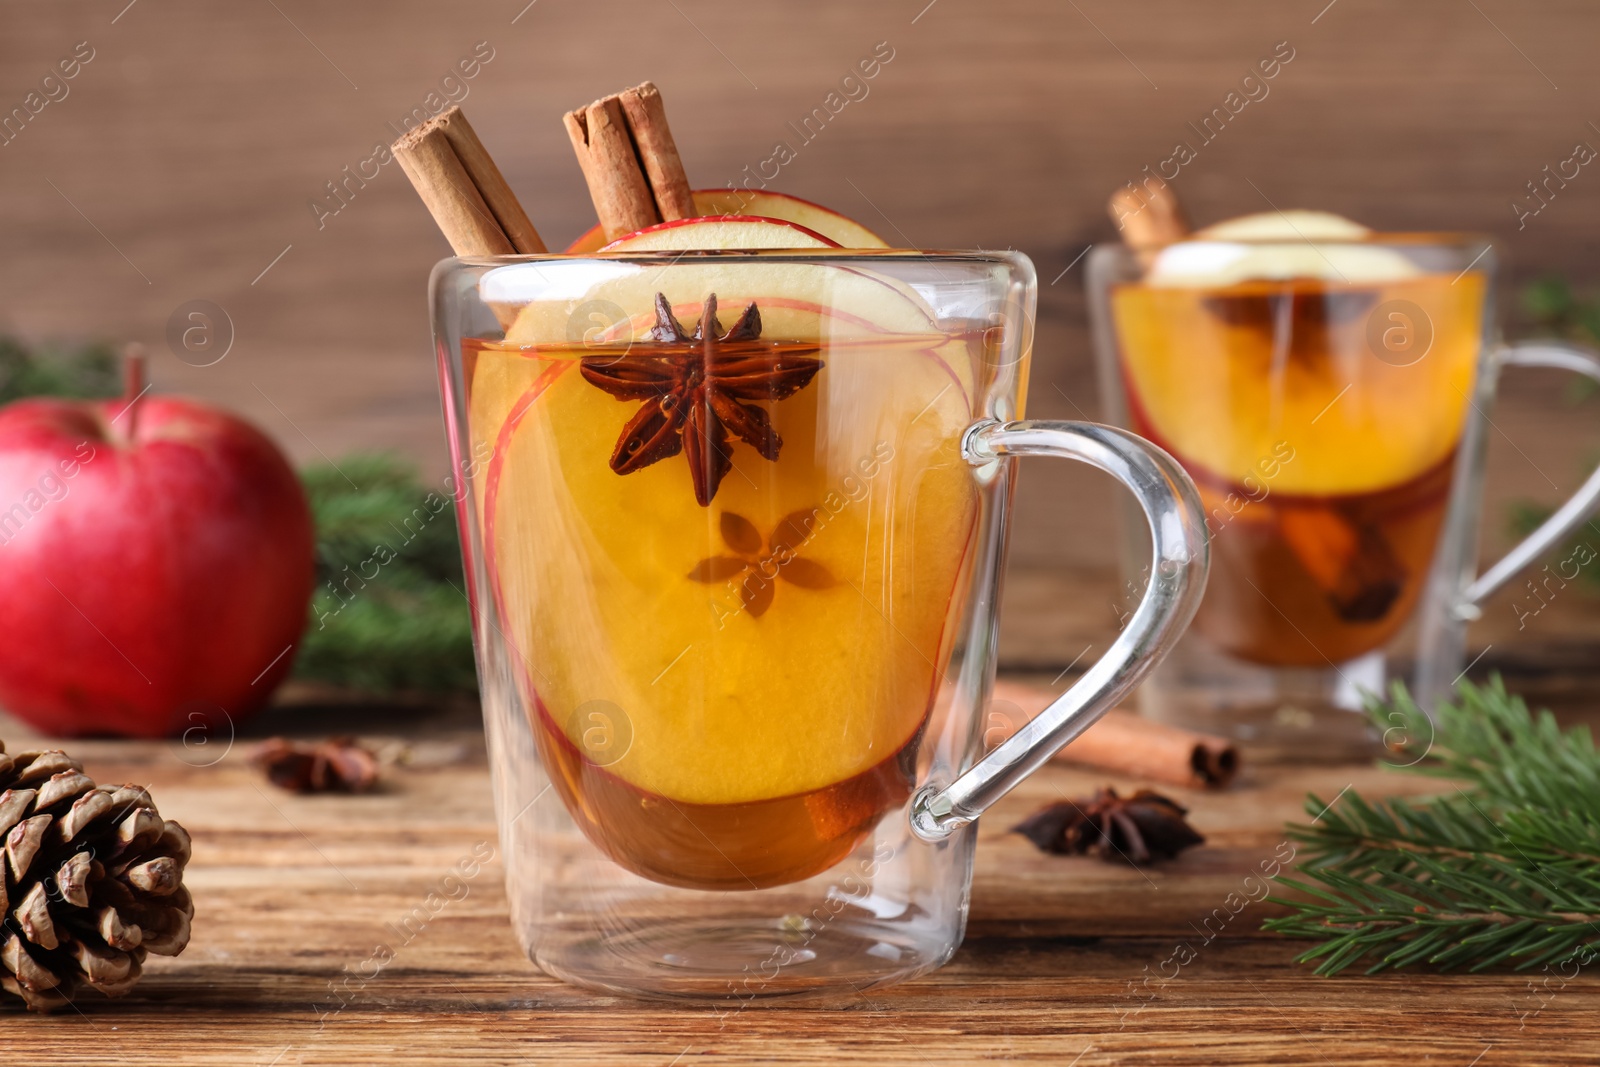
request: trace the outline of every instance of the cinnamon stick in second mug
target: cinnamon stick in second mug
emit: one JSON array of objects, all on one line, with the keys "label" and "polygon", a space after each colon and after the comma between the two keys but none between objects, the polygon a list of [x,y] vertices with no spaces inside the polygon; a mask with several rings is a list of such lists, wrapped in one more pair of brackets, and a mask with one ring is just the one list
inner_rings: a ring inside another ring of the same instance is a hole
[{"label": "cinnamon stick in second mug", "polygon": [[1169,183],[1147,184],[1141,190],[1130,184],[1116,191],[1110,199],[1109,211],[1128,246],[1148,255],[1162,247],[1183,240],[1191,233],[1188,219]]}]

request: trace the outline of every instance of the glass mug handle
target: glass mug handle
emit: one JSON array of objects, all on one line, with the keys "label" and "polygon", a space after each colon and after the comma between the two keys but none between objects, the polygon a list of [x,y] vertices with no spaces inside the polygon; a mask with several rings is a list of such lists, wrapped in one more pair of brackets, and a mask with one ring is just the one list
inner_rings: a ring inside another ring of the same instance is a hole
[{"label": "glass mug handle", "polygon": [[[1600,467],[1596,468],[1579,489],[1544,522],[1462,591],[1453,607],[1456,617],[1465,619],[1475,618],[1483,601],[1554,547],[1588,518],[1600,502]],[[1531,367],[1567,370],[1600,382],[1600,358],[1591,350],[1558,342],[1536,341],[1501,346],[1496,359],[1501,366]]]},{"label": "glass mug handle", "polygon": [[1006,423],[990,420],[972,425],[963,441],[963,457],[978,467],[1012,456],[1040,455],[1074,459],[1111,474],[1134,494],[1148,522],[1152,543],[1151,579],[1140,604],[1107,653],[1072,687],[1007,740],[947,785],[926,784],[913,797],[910,819],[913,831],[924,841],[938,842],[968,824],[1102,716],[1152,670],[1181,635],[1198,608],[1209,566],[1209,550],[1203,509],[1193,482],[1173,458],[1148,442],[1126,431],[1098,424],[1060,421],[1018,421]]}]

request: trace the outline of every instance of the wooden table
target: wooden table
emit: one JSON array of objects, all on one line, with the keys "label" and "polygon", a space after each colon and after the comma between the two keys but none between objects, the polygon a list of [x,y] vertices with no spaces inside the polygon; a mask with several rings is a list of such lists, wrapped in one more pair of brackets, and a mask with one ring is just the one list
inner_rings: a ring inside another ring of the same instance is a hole
[{"label": "wooden table", "polygon": [[[1066,1064],[1591,1064],[1600,1050],[1600,991],[1588,973],[1542,1001],[1522,975],[1316,978],[1291,961],[1301,945],[1259,932],[1269,905],[1248,905],[1206,944],[1203,923],[1284,841],[1283,822],[1298,816],[1307,790],[1332,798],[1348,785],[1369,792],[1415,791],[1426,783],[1366,767],[1250,768],[1242,784],[1221,795],[1175,792],[1209,841],[1174,862],[1142,870],[1091,859],[1044,856],[1005,829],[1043,802],[1090,791],[1103,776],[1050,767],[1003,802],[984,822],[967,940],[948,967],[919,981],[857,997],[838,1007],[779,1007],[727,1014],[598,996],[546,978],[522,957],[512,938],[498,863],[490,864],[372,980],[340,1007],[332,989],[420,902],[476,843],[496,841],[483,743],[469,709],[442,720],[388,711],[391,734],[376,736],[370,709],[359,722],[395,758],[382,791],[368,796],[291,796],[269,786],[246,760],[255,738],[241,738],[212,766],[220,751],[156,743],[84,742],[71,746],[98,780],[148,782],[164,813],[192,831],[196,850],[188,875],[198,909],[191,946],[179,959],[152,960],[142,985],[120,1002],[87,995],[80,1009],[42,1018],[0,1008],[0,1045],[6,1061],[65,1064],[655,1064],[719,1063],[933,1064],[1004,1060]],[[349,713],[304,710],[271,712],[264,728],[310,733],[350,727]],[[1174,978],[1167,962],[1184,942],[1197,954]]]}]

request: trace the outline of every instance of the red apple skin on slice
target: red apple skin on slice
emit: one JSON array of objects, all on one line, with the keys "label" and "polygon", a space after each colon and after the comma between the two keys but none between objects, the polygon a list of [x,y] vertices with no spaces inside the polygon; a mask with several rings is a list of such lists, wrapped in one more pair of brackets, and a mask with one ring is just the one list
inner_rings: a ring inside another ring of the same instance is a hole
[{"label": "red apple skin on slice", "polygon": [[799,224],[771,218],[734,215],[714,215],[688,218],[661,223],[625,236],[603,247],[601,252],[671,250],[770,249],[805,249],[840,248],[836,242]]},{"label": "red apple skin on slice", "polygon": [[[600,248],[599,252],[733,250],[840,249],[840,245],[824,234],[795,222],[774,218],[739,215],[713,215],[708,214],[658,224],[625,236]],[[935,312],[914,288],[889,273],[878,271],[867,275],[879,284],[893,288],[931,320]]]},{"label": "red apple skin on slice", "polygon": [[777,192],[721,189],[697,191],[694,195],[697,209],[707,214],[725,213],[773,217],[801,224],[823,234],[847,248],[886,248],[890,245],[873,231],[845,215],[803,198]]},{"label": "red apple skin on slice", "polygon": [[[696,210],[702,215],[733,215],[768,218],[798,224],[845,248],[888,248],[888,243],[870,230],[849,218],[815,203],[785,194],[761,191],[751,192],[723,189],[695,190],[693,194]],[[594,226],[565,249],[567,254],[580,255],[599,251],[607,243],[600,227]]]}]

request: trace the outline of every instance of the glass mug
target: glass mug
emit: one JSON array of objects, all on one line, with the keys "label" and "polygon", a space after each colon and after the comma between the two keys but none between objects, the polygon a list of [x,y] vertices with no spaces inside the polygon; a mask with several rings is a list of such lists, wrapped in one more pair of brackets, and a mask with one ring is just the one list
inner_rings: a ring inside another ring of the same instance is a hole
[{"label": "glass mug", "polygon": [[1448,692],[1463,672],[1465,629],[1485,599],[1567,536],[1600,501],[1600,470],[1555,514],[1480,578],[1475,566],[1488,417],[1501,367],[1562,368],[1600,380],[1600,363],[1588,352],[1557,343],[1502,344],[1494,322],[1495,254],[1487,239],[1456,235],[1380,235],[1368,240],[1261,242],[1192,240],[1142,255],[1123,246],[1101,246],[1091,253],[1088,284],[1105,417],[1162,445],[1195,478],[1204,504],[1213,565],[1208,588],[1190,631],[1140,692],[1142,709],[1157,719],[1224,734],[1280,755],[1337,757],[1370,748],[1373,738],[1361,709],[1365,695],[1384,692],[1390,679],[1405,679],[1425,708]]},{"label": "glass mug", "polygon": [[[1192,482],[1168,456],[1125,431],[1086,423],[1021,422],[1036,292],[1032,264],[1014,253],[738,252],[448,259],[432,276],[433,315],[447,427],[455,461],[484,710],[514,926],[533,961],[555,976],[612,992],[730,1002],[858,990],[919,975],[947,961],[964,933],[977,815],[1129,692],[1175,640],[1197,607],[1207,564],[1202,519]],[[1128,487],[1149,519],[1154,580],[1120,639],[1079,683],[1008,742],[981,759],[981,716],[994,672],[997,607],[1017,455],[1070,457],[1107,471]]]}]

